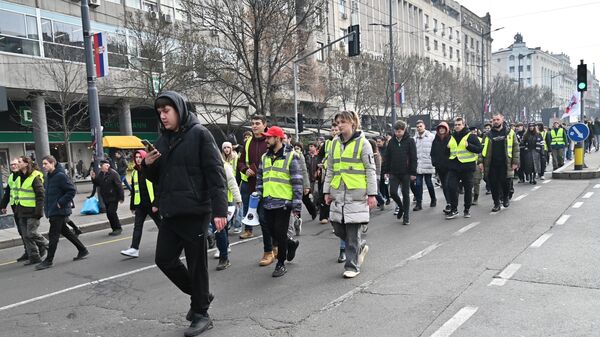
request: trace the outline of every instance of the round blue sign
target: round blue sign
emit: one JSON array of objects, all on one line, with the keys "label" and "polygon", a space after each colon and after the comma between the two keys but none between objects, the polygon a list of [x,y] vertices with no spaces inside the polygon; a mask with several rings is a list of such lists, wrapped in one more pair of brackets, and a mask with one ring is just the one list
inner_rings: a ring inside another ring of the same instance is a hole
[{"label": "round blue sign", "polygon": [[579,142],[583,141],[589,137],[590,133],[590,131],[586,124],[582,123],[578,123],[571,126],[568,131],[568,138],[575,142]]}]

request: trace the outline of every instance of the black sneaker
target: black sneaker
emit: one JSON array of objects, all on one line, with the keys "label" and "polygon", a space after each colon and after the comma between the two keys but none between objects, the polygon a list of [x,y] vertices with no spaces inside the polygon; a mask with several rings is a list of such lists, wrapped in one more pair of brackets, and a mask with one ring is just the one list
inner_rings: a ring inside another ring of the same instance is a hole
[{"label": "black sneaker", "polygon": [[48,247],[49,246],[42,245],[40,246],[38,246],[39,251],[39,255],[41,259],[42,258],[46,255]]},{"label": "black sneaker", "polygon": [[27,253],[24,253],[24,254],[15,260],[18,262],[20,262],[28,260],[29,258]]},{"label": "black sneaker", "polygon": [[443,211],[445,214],[449,214],[451,211],[451,207],[448,203]]},{"label": "black sneaker", "polygon": [[77,237],[82,234],[82,232],[80,228],[76,227],[77,228],[73,228],[73,232],[76,237]]},{"label": "black sneaker", "polygon": [[458,211],[454,210],[451,210],[446,216],[446,218],[447,220],[456,218],[459,214]]},{"label": "black sneaker", "polygon": [[435,199],[431,200],[430,205],[430,207],[436,207],[437,203],[437,201],[438,200]]},{"label": "black sneaker", "polygon": [[508,208],[510,205],[510,201],[511,200],[507,199],[503,201],[503,206],[504,208]]},{"label": "black sneaker", "polygon": [[404,211],[403,208],[399,208],[398,211],[398,213],[396,215],[397,219],[402,219],[403,215],[404,215]]},{"label": "black sneaker", "polygon": [[[194,312],[191,307],[186,315],[186,320],[191,322],[193,318]],[[214,299],[214,295],[211,293],[209,293],[209,305]]]},{"label": "black sneaker", "polygon": [[286,274],[287,270],[285,266],[286,265],[281,265],[277,264],[275,269],[273,273],[272,274],[273,277],[280,277]]},{"label": "black sneaker", "polygon": [[413,209],[413,211],[418,211],[422,210],[422,208],[421,203],[417,203]]},{"label": "black sneaker", "polygon": [[345,251],[344,249],[340,249],[339,255],[337,261],[338,263],[342,263],[346,261],[346,256]]},{"label": "black sneaker", "polygon": [[499,205],[494,205],[494,206],[491,211],[494,212],[499,212],[501,210],[501,206],[498,204]]},{"label": "black sneaker", "polygon": [[385,202],[385,205],[389,205],[391,202],[390,198],[389,200],[388,198]]},{"label": "black sneaker", "polygon": [[229,260],[226,258],[219,257],[219,262],[216,268],[216,270],[220,271],[223,270],[227,269],[231,265]]},{"label": "black sneaker", "polygon": [[399,208],[400,207],[396,206],[394,211],[394,215],[397,215],[399,212]]},{"label": "black sneaker", "polygon": [[410,222],[408,217],[404,217],[403,221],[403,225],[410,225]]},{"label": "black sneaker", "polygon": [[299,245],[299,241],[297,240],[288,240],[287,255],[286,257],[287,261],[292,261],[295,257],[296,251]]},{"label": "black sneaker", "polygon": [[42,262],[41,258],[38,256],[34,256],[29,259],[29,260],[24,263],[24,266],[35,264],[38,264]]},{"label": "black sneaker", "polygon": [[42,270],[46,269],[51,268],[53,263],[46,260],[43,261],[37,265],[35,267],[36,270]]},{"label": "black sneaker", "polygon": [[464,213],[464,218],[471,218],[471,215],[470,210],[465,210]]},{"label": "black sneaker", "polygon": [[122,233],[122,229],[119,228],[114,230],[107,235],[112,236],[117,236],[121,234]]},{"label": "black sneaker", "polygon": [[76,261],[84,259],[89,255],[89,251],[86,249],[84,250],[79,252],[77,256],[73,258],[73,261]]},{"label": "black sneaker", "polygon": [[184,331],[184,337],[191,337],[196,336],[207,330],[213,328],[213,323],[210,317],[207,313],[203,314],[193,313],[190,326]]}]

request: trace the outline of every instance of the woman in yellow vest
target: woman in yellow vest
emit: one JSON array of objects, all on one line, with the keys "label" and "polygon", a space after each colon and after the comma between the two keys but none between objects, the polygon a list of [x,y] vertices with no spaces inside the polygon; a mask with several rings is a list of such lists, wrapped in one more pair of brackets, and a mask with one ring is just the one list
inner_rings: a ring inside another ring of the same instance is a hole
[{"label": "woman in yellow vest", "polygon": [[[19,158],[16,158],[11,161],[10,166],[11,173],[7,180],[7,185],[4,191],[2,199],[0,203],[0,214],[6,214],[7,210],[6,208],[10,205],[13,214],[16,214],[16,203],[18,194],[20,187],[20,177],[19,172],[20,162]],[[28,257],[27,248],[20,227],[16,226],[19,234],[23,241],[24,253],[21,257],[17,258],[17,262],[25,261],[29,259]]]},{"label": "woman in yellow vest", "polygon": [[[222,145],[222,152],[221,152],[223,160],[228,163],[231,167],[233,176],[236,181],[239,191],[238,170],[237,171],[239,157],[237,152],[234,149],[234,145],[230,142],[223,142]],[[235,218],[232,220],[233,224],[233,233],[238,234],[242,232],[242,223],[241,223],[243,216],[243,206],[240,202],[240,209],[236,211]],[[240,178],[241,181],[241,175]]]},{"label": "woman in yellow vest", "polygon": [[368,251],[368,247],[365,241],[361,239],[361,225],[368,224],[370,217],[370,209],[376,208],[377,184],[375,163],[371,146],[360,129],[360,123],[358,115],[350,110],[337,113],[334,119],[338,126],[340,132],[338,137],[334,138],[332,146],[328,154],[327,164],[328,168],[324,184],[324,192],[325,202],[330,205],[330,221],[334,229],[335,235],[346,242],[345,249],[346,257],[344,278],[353,278],[359,274],[361,266]]},{"label": "woman in yellow vest", "polygon": [[137,150],[134,154],[135,165],[131,177],[131,184],[132,190],[130,204],[130,210],[135,213],[132,241],[130,248],[120,252],[123,255],[136,258],[139,257],[139,245],[141,240],[143,229],[143,224],[149,215],[159,228],[161,224],[161,219],[158,210],[157,190],[156,189],[157,185],[147,179],[141,168],[142,162],[146,156],[146,152],[142,150]]},{"label": "woman in yellow vest", "polygon": [[43,215],[44,199],[43,173],[41,173],[30,157],[22,156],[19,161],[20,188],[17,194],[15,217],[22,233],[29,259],[24,265],[36,264],[42,262],[41,258],[45,255],[49,241],[37,232],[40,224],[40,219]]}]

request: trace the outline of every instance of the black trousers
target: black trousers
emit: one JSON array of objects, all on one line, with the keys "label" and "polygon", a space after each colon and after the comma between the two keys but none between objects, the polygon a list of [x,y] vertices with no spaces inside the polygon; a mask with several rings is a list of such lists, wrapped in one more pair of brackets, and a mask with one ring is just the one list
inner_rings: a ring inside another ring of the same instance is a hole
[{"label": "black trousers", "polygon": [[438,169],[437,172],[440,180],[441,188],[443,192],[445,200],[447,205],[450,204],[450,199],[448,193],[448,186],[447,182],[448,170],[446,169]]},{"label": "black trousers", "polygon": [[50,226],[48,235],[49,237],[49,245],[47,253],[46,261],[52,262],[56,252],[59,239],[61,234],[75,246],[80,252],[86,250],[86,248],[83,244],[66,225],[66,216],[60,216],[58,217],[49,217]]},{"label": "black trousers", "polygon": [[[191,309],[196,313],[205,313],[210,306],[209,279],[207,257],[207,232],[210,221],[210,213],[197,216],[164,218],[160,227],[156,246],[155,263],[166,276],[183,292],[191,296]],[[187,269],[180,259],[180,254],[185,250]]]},{"label": "black trousers", "polygon": [[379,188],[381,196],[386,200],[390,199],[389,186],[390,185],[385,184],[385,175],[382,174],[379,183]]},{"label": "black trousers", "polygon": [[[390,182],[390,191],[391,197],[404,212],[404,218],[408,219],[409,215],[409,211],[411,203],[410,200],[410,187],[411,183],[410,176],[407,174],[398,176],[394,175],[390,175],[389,184]],[[399,186],[401,186],[402,196],[402,201],[398,193]]]},{"label": "black trousers", "polygon": [[139,205],[135,210],[134,227],[133,231],[131,248],[138,249],[141,239],[143,231],[143,225],[148,215],[153,220],[159,229],[161,225],[161,219],[159,213],[153,213],[151,205]]},{"label": "black trousers", "polygon": [[319,220],[329,219],[330,207],[331,206],[325,203],[323,191],[324,183],[323,181],[319,181],[318,185],[319,189],[320,202],[319,213]]},{"label": "black trousers", "polygon": [[511,178],[507,178],[506,166],[498,167],[491,166],[489,170],[488,177],[490,184],[492,194],[492,198],[495,206],[506,200],[508,200],[511,188]]},{"label": "black trousers", "polygon": [[288,239],[287,234],[291,210],[284,208],[269,210],[265,209],[265,221],[273,238],[274,243],[276,243],[278,247],[278,256],[276,257],[278,261],[277,265],[283,265],[286,259],[287,255]]},{"label": "black trousers", "polygon": [[469,211],[471,204],[472,200],[473,184],[473,175],[474,171],[461,171],[449,170],[447,179],[448,189],[448,195],[450,198],[451,211],[457,211],[458,207],[459,189],[459,184],[462,183],[464,190],[464,209]]},{"label": "black trousers", "polygon": [[310,193],[308,194],[303,195],[302,201],[312,218],[316,217],[317,213],[317,211],[316,206],[315,206],[310,198]]},{"label": "black trousers", "polygon": [[119,205],[118,201],[113,201],[115,202],[105,202],[106,212],[110,225],[113,230],[121,229],[122,227],[117,213],[118,205]]}]

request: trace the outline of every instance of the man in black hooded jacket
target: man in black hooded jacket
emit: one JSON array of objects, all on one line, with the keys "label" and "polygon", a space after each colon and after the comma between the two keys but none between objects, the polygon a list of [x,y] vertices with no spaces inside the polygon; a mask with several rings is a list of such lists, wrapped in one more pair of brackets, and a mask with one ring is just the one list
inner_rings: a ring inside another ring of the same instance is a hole
[{"label": "man in black hooded jacket", "polygon": [[[228,208],[226,179],[220,152],[211,134],[188,109],[186,99],[176,92],[164,92],[156,99],[155,106],[161,125],[162,134],[155,144],[155,149],[146,156],[142,165],[142,170],[151,181],[158,185],[159,196],[158,209],[163,219],[157,239],[155,262],[164,274],[184,293],[191,295],[191,307],[186,317],[191,323],[190,327],[184,332],[184,336],[195,336],[211,328],[213,324],[208,312],[212,296],[209,291],[209,282],[207,262],[207,230],[212,219],[217,231],[222,230],[227,222],[226,216]],[[180,260],[181,250],[185,250],[187,269]]]}]

